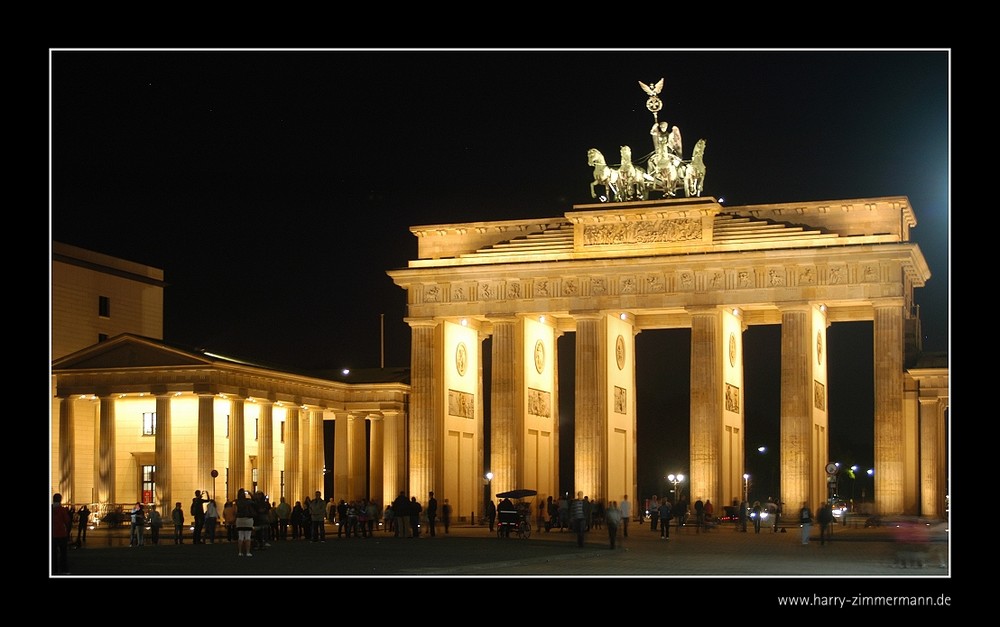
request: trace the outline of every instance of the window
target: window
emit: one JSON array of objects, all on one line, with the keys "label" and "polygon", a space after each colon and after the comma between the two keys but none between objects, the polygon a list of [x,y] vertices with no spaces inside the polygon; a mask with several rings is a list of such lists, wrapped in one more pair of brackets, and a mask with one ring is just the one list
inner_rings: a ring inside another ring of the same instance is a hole
[{"label": "window", "polygon": [[143,412],[143,436],[151,436],[156,434],[156,412]]},{"label": "window", "polygon": [[99,296],[99,317],[110,318],[110,298],[106,296]]},{"label": "window", "polygon": [[256,441],[258,440],[259,430],[259,418],[255,418],[254,421],[254,440]]},{"label": "window", "polygon": [[230,436],[230,415],[226,415],[225,426],[226,424],[226,430],[225,437],[228,439]]},{"label": "window", "polygon": [[285,496],[285,471],[280,469],[279,474],[279,479],[280,491],[279,496]]},{"label": "window", "polygon": [[98,336],[98,343],[104,342],[108,340],[108,335],[104,333],[99,333]]},{"label": "window", "polygon": [[285,422],[284,420],[280,422],[280,426],[279,430],[280,434],[280,442],[283,443],[285,442]]},{"label": "window", "polygon": [[142,494],[141,499],[142,503],[147,504],[155,503],[155,465],[141,465],[141,490]]}]

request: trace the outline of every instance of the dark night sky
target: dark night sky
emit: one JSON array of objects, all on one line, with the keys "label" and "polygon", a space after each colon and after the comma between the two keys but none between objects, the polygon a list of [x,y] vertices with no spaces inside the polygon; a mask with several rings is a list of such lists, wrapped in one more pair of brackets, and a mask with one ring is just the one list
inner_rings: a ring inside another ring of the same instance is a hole
[{"label": "dark night sky", "polygon": [[[707,138],[705,194],[735,205],[907,195],[919,222],[913,233],[933,273],[918,295],[926,351],[945,351],[949,348],[950,140],[950,51],[940,49],[883,51],[800,50],[438,51],[51,51],[51,239],[161,268],[166,273],[165,341],[254,360],[305,367],[378,367],[380,360],[380,314],[385,314],[385,365],[409,366],[409,329],[403,321],[406,295],[385,274],[417,256],[413,225],[558,216],[590,200],[587,148],[613,154],[622,143],[645,155],[651,118],[638,82],[664,79],[662,119],[682,128],[685,158],[698,138]],[[664,473],[687,472],[688,331],[643,332],[637,337],[640,493],[661,492]],[[850,323],[829,328],[831,451],[835,461],[872,465],[871,323]],[[751,327],[745,336],[747,361],[745,389],[748,448],[778,443],[778,327]],[[748,459],[753,475],[767,476],[767,461]],[[571,334],[560,341],[560,350],[572,351]]]}]

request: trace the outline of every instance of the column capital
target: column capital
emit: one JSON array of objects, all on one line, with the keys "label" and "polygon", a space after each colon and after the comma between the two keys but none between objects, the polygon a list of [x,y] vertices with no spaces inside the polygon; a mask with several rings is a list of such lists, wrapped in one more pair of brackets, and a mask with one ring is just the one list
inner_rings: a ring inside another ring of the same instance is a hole
[{"label": "column capital", "polygon": [[432,328],[436,327],[440,324],[439,320],[432,318],[413,318],[407,317],[403,320],[412,328]]},{"label": "column capital", "polygon": [[872,308],[900,308],[905,307],[906,303],[904,297],[886,297],[884,298],[877,298],[872,300]]}]

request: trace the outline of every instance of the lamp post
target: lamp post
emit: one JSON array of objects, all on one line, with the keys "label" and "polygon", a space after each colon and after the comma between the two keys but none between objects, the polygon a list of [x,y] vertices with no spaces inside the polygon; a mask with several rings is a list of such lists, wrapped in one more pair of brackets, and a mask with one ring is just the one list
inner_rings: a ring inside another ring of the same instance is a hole
[{"label": "lamp post", "polygon": [[[217,483],[216,481],[219,474],[216,469],[212,469],[210,473],[213,479],[213,495],[216,495],[217,495]],[[215,496],[211,497],[214,498],[218,498]]]},{"label": "lamp post", "polygon": [[744,483],[743,494],[743,501],[749,503],[748,492],[750,474],[744,473],[743,476]]},{"label": "lamp post", "polygon": [[684,479],[684,474],[674,474],[672,473],[667,475],[667,480],[673,484],[673,503],[676,505],[679,501],[679,496],[677,491],[677,487]]},{"label": "lamp post", "polygon": [[484,506],[482,511],[480,524],[485,524],[487,521],[486,513],[488,509],[488,504],[492,496],[491,487],[491,483],[494,476],[491,471],[487,471],[484,476],[485,481],[484,486]]}]

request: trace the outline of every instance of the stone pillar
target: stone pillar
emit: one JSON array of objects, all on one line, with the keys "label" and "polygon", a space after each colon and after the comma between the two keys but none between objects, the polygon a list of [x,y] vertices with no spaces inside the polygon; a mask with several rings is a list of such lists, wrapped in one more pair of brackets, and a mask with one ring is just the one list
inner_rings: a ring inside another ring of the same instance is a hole
[{"label": "stone pillar", "polygon": [[690,397],[690,501],[712,500],[717,513],[725,503],[726,495],[721,495],[721,459],[723,423],[722,412],[722,312],[716,308],[692,310]]},{"label": "stone pillar", "polygon": [[552,431],[553,449],[552,453],[553,465],[553,475],[552,496],[554,501],[559,501],[561,480],[560,474],[560,422],[559,381],[558,340],[564,333],[554,328],[552,357],[554,384],[552,402]]},{"label": "stone pillar", "polygon": [[334,492],[333,497],[339,500],[351,501],[354,497],[352,492],[353,488],[350,478],[352,474],[351,470],[350,453],[351,446],[350,431],[351,416],[346,412],[342,411],[334,411],[334,426]]},{"label": "stone pillar", "polygon": [[938,476],[940,467],[943,463],[938,454],[940,444],[938,439],[940,402],[937,398],[919,399],[919,464],[921,501],[919,515],[924,516],[942,518],[944,513],[938,510],[940,487],[938,483]]},{"label": "stone pillar", "polygon": [[385,459],[384,450],[384,430],[385,422],[382,416],[377,414],[373,414],[369,416],[370,422],[370,458],[369,465],[370,481],[369,498],[373,500],[380,509],[384,509],[385,505],[384,478]]},{"label": "stone pillar", "polygon": [[214,448],[215,444],[214,427],[214,397],[207,397],[208,401],[204,403],[205,396],[199,396],[199,407],[197,431],[197,474],[195,478],[195,485],[197,489],[207,489],[213,485],[212,478],[210,473],[214,466]]},{"label": "stone pillar", "polygon": [[171,403],[172,395],[159,393],[156,397],[156,430],[154,438],[155,455],[154,459],[155,469],[156,502],[159,506],[161,514],[168,515],[173,508],[172,479],[173,460],[172,455],[172,432]]},{"label": "stone pillar", "polygon": [[59,475],[57,479],[58,488],[63,498],[63,503],[76,503],[77,499],[75,494],[74,485],[75,452],[76,448],[74,427],[76,418],[74,397],[63,397],[60,401],[59,424]]},{"label": "stone pillar", "polygon": [[437,450],[434,427],[436,423],[435,408],[440,406],[435,390],[436,355],[441,352],[440,324],[432,320],[407,320],[411,328],[411,388],[408,442],[409,456],[409,485],[402,488],[409,495],[421,495],[431,490],[434,478],[434,465]]},{"label": "stone pillar", "polygon": [[284,448],[285,470],[285,484],[287,488],[286,499],[293,505],[296,500],[301,500],[299,492],[301,484],[301,458],[299,450],[300,444],[300,415],[298,406],[288,406],[286,414],[286,440]]},{"label": "stone pillar", "polygon": [[519,401],[517,385],[517,357],[520,348],[517,341],[516,318],[493,318],[492,351],[491,419],[490,440],[490,469],[494,475],[491,486],[493,494],[517,488],[519,465],[519,440],[516,422],[516,408]]},{"label": "stone pillar", "polygon": [[258,400],[259,411],[258,424],[258,489],[264,492],[272,502],[277,500],[271,490],[274,484],[273,449],[273,404],[267,400]]},{"label": "stone pillar", "polygon": [[[231,400],[231,409],[229,419],[229,480],[227,490],[234,499],[240,488],[250,491],[253,486],[247,481],[246,470],[245,433],[245,400],[234,396]],[[213,412],[214,404],[214,398],[206,395],[199,398],[199,416],[208,412]]]},{"label": "stone pillar", "polygon": [[607,385],[607,354],[605,345],[606,327],[605,315],[598,313],[573,314],[576,322],[575,403],[575,419],[574,438],[575,460],[574,484],[570,496],[575,498],[576,492],[583,491],[584,495],[603,495],[607,493],[604,468],[606,463],[608,394]]},{"label": "stone pillar", "polygon": [[309,411],[310,435],[309,439],[310,455],[310,489],[307,494],[313,497],[316,490],[324,494],[324,472],[325,464],[324,447],[323,412],[320,408]]},{"label": "stone pillar", "polygon": [[814,511],[825,495],[814,493],[813,478],[820,477],[822,460],[813,459],[812,388],[811,363],[811,308],[808,304],[782,309],[781,350],[780,431],[781,485],[781,499],[785,502],[784,511],[786,517],[794,515],[805,501]]},{"label": "stone pillar", "polygon": [[904,514],[905,476],[904,423],[903,402],[903,302],[877,302],[874,307],[874,353],[875,409],[874,451],[875,463],[874,492],[876,513],[881,515]]},{"label": "stone pillar", "polygon": [[98,440],[97,477],[97,499],[100,504],[116,505],[116,465],[115,461],[116,435],[115,415],[116,397],[109,394],[101,394],[100,399],[100,424]]},{"label": "stone pillar", "polygon": [[302,500],[304,506],[304,498],[308,496],[311,500],[314,495],[311,478],[313,470],[310,442],[311,438],[310,419],[310,409],[304,408],[300,418],[300,442],[299,453],[301,465],[300,466],[300,484],[298,488],[299,495],[297,500]]},{"label": "stone pillar", "polygon": [[368,497],[366,485],[368,454],[366,439],[366,417],[360,414],[350,416],[348,422],[350,473],[350,489],[353,499],[359,499]]},{"label": "stone pillar", "polygon": [[405,415],[401,412],[383,411],[384,458],[385,462],[383,466],[384,473],[382,482],[384,502],[379,505],[384,509],[386,503],[390,503],[401,490],[405,490],[406,482],[407,457],[406,444],[407,439],[406,432]]}]

